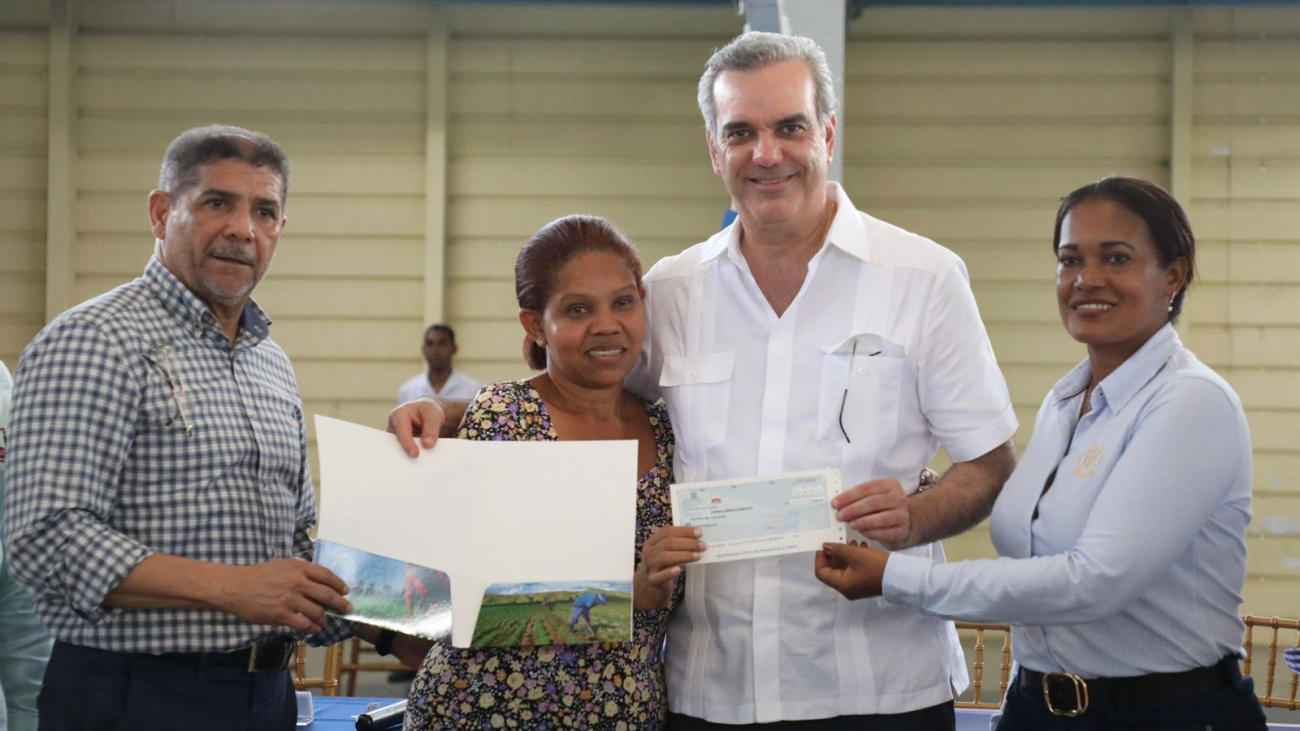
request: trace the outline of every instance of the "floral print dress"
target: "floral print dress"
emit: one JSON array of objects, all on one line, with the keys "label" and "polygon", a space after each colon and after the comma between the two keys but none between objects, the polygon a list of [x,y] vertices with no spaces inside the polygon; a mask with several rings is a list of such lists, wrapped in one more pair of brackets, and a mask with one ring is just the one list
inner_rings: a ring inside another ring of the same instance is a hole
[{"label": "floral print dress", "polygon": [[[662,728],[667,700],[661,652],[672,606],[680,599],[683,584],[679,578],[670,608],[633,613],[633,642],[579,645],[459,648],[436,643],[425,658],[411,688],[405,724],[407,731],[438,729],[576,729],[636,731]],[[514,381],[485,386],[470,405],[458,431],[459,438],[498,441],[535,441],[558,440],[552,422],[538,391],[526,382]],[[673,434],[664,403],[643,403],[650,419],[657,449],[655,465],[639,480],[635,552],[637,563],[651,527],[671,525],[669,487],[672,480]]]}]

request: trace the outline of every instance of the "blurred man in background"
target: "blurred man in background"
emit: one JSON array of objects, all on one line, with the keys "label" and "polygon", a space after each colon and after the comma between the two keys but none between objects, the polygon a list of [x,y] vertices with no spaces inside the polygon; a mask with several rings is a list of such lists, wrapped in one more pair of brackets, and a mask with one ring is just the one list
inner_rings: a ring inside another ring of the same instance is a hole
[{"label": "blurred man in background", "polygon": [[453,359],[458,350],[453,329],[448,324],[433,324],[425,331],[422,352],[428,366],[428,372],[417,374],[406,381],[399,389],[398,405],[424,397],[436,397],[465,400],[472,399],[483,384],[472,376],[453,369]]}]

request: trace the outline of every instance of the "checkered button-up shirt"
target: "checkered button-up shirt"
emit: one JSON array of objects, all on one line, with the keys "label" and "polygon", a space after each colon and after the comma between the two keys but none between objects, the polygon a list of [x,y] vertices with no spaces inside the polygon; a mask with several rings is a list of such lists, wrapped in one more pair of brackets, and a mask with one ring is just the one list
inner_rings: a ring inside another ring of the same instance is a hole
[{"label": "checkered button-up shirt", "polygon": [[[310,558],[315,503],[307,459],[305,424],[295,378],[285,352],[267,336],[270,321],[254,302],[246,305],[237,339],[232,344],[208,308],[154,257],[141,278],[71,309],[46,327],[25,350],[17,372],[10,438],[6,541],[13,573],[32,589],[38,613],[58,640],[119,652],[227,651],[292,634],[285,628],[253,625],[221,611],[189,609],[126,610],[102,607],[103,598],[142,560],[155,552],[242,567],[291,556]],[[345,636],[346,625],[336,620],[314,639],[326,643]]]}]

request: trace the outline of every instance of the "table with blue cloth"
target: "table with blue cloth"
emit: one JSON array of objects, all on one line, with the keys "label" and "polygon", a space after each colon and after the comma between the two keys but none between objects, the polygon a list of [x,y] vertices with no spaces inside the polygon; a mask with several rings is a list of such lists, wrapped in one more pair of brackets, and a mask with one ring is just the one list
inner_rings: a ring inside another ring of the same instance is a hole
[{"label": "table with blue cloth", "polygon": [[355,731],[355,716],[364,712],[370,704],[377,703],[379,708],[403,700],[399,698],[349,697],[328,697],[314,696],[313,701],[313,722],[301,728],[311,731]]},{"label": "table with blue cloth", "polygon": [[[364,712],[369,703],[377,703],[382,707],[402,699],[397,698],[380,698],[316,697],[313,699],[314,715],[314,722],[304,728],[308,731],[353,731],[355,727],[355,715]],[[988,731],[990,718],[994,711],[962,709],[957,710],[957,731]]]},{"label": "table with blue cloth", "polygon": [[[401,698],[323,697],[315,697],[313,701],[314,711],[314,722],[302,728],[308,731],[353,731],[355,727],[355,716],[365,711],[369,704],[378,703],[380,707],[396,702]],[[989,731],[991,717],[997,712],[991,710],[956,709],[956,731]],[[1293,731],[1300,730],[1300,725],[1271,723],[1269,727],[1270,731]]]}]

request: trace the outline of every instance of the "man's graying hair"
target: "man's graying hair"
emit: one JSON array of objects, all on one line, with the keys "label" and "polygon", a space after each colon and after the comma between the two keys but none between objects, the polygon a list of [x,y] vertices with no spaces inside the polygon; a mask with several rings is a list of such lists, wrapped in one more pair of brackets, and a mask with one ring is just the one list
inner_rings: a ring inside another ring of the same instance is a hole
[{"label": "man's graying hair", "polygon": [[289,160],[282,148],[264,134],[236,126],[212,125],[185,131],[169,145],[164,157],[157,188],[176,198],[199,183],[202,166],[214,160],[237,159],[255,167],[269,167],[281,180],[281,205],[285,205],[289,184]]},{"label": "man's graying hair", "polygon": [[706,68],[698,86],[698,102],[707,130],[717,138],[714,86],[719,74],[725,71],[746,71],[759,69],[777,63],[794,60],[804,62],[812,72],[815,85],[815,100],[819,125],[823,127],[828,125],[837,105],[833,77],[824,53],[814,41],[805,37],[755,31],[739,35],[724,47],[716,51],[706,64]]}]

